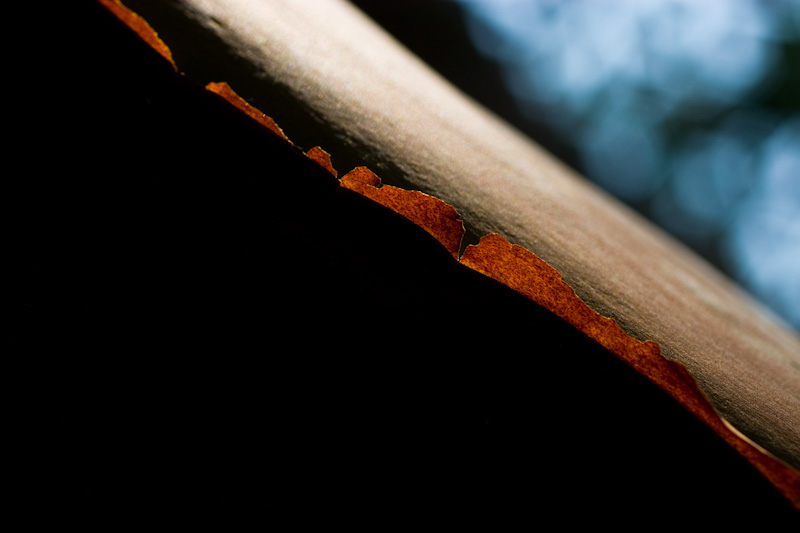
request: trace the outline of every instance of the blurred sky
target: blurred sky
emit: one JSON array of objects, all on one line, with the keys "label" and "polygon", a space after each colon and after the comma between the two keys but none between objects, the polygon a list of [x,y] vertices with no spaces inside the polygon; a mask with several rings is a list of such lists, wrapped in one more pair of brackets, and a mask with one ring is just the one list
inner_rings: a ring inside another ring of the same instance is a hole
[{"label": "blurred sky", "polygon": [[468,33],[478,51],[501,66],[502,79],[523,118],[549,130],[576,150],[579,171],[644,214],[737,280],[794,327],[800,330],[800,0],[454,0],[465,10]]}]

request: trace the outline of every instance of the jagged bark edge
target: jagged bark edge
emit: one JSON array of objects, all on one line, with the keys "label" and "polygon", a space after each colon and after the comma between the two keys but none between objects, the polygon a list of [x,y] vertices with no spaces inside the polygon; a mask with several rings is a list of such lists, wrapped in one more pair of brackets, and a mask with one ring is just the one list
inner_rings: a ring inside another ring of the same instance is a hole
[{"label": "jagged bark edge", "polygon": [[[641,342],[627,335],[614,320],[600,315],[579,298],[557,270],[528,250],[512,244],[498,234],[485,235],[478,245],[470,246],[458,257],[463,230],[460,217],[453,207],[435,197],[416,191],[408,191],[391,186],[381,186],[379,177],[364,167],[358,167],[339,179],[339,184],[360,194],[400,214],[430,233],[464,266],[481,273],[522,294],[566,321],[616,355],[667,393],[696,416],[735,449],[769,480],[796,508],[800,510],[800,472],[778,459],[737,430],[715,410],[684,365],[664,358],[657,343],[651,341]],[[178,71],[169,48],[145,20],[122,4],[121,0],[97,0],[132,30]],[[291,145],[295,146],[273,119],[240,98],[226,82],[207,84],[206,89],[214,93]],[[330,155],[318,146],[303,153],[334,176],[338,175],[331,162]]]}]

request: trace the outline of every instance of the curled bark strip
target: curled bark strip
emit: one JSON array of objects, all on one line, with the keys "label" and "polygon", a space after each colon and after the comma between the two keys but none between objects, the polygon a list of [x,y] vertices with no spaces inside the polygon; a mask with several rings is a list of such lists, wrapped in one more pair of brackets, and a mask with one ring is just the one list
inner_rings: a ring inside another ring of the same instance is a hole
[{"label": "curled bark strip", "polygon": [[616,322],[597,313],[580,300],[571,287],[562,280],[560,274],[534,254],[518,246],[513,245],[500,236],[493,234],[483,238],[478,245],[468,247],[461,259],[461,263],[498,281],[524,295],[559,316],[608,349],[649,379],[710,427],[752,463],[796,505],[800,505],[800,473],[778,460],[734,429],[722,419],[697,386],[692,376],[684,366],[661,356],[659,346],[651,341],[641,342],[627,335]]},{"label": "curled bark strip", "polygon": [[226,82],[212,82],[207,85],[206,89],[222,97],[232,105],[274,133],[279,137],[290,144],[293,144],[274,120],[251,105],[237,94],[232,89]]},{"label": "curled bark strip", "polygon": [[305,155],[316,162],[335,177],[337,177],[338,173],[333,166],[331,159],[331,155],[319,146],[315,146],[308,151]]},{"label": "curled bark strip", "polygon": [[123,5],[120,0],[100,0],[98,1],[121,20],[135,32],[149,45],[170,63],[177,72],[177,66],[173,59],[171,51],[167,45],[161,40],[153,28],[140,16]]},{"label": "curled bark strip", "polygon": [[386,185],[380,187],[380,178],[366,167],[358,167],[341,178],[341,186],[353,190],[404,216],[425,230],[433,236],[457,259],[464,231],[463,224],[460,217],[454,208],[434,197],[415,191],[409,191]]}]

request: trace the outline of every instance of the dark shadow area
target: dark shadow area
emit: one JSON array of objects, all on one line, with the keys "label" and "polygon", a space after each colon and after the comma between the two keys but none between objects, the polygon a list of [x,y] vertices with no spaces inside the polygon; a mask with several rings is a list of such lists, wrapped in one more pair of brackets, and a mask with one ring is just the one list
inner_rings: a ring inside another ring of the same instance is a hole
[{"label": "dark shadow area", "polygon": [[52,28],[61,45],[54,52],[74,83],[50,88],[57,116],[38,124],[48,132],[30,147],[28,170],[20,177],[13,257],[22,298],[16,311],[25,348],[17,357],[35,363],[38,412],[31,415],[43,433],[37,459],[36,495],[41,513],[65,524],[150,522],[163,514],[188,523],[222,515],[229,525],[247,517],[268,525],[289,518],[296,524],[432,522],[470,523],[478,519],[527,525],[555,518],[560,524],[682,522],[686,519],[766,523],[796,516],[786,501],[736,453],[659,390],[564,322],[503,286],[458,265],[431,237],[408,221],[339,186],[331,176],[216,97],[177,74],[104,10],[91,3],[76,4],[71,13],[77,26]]}]

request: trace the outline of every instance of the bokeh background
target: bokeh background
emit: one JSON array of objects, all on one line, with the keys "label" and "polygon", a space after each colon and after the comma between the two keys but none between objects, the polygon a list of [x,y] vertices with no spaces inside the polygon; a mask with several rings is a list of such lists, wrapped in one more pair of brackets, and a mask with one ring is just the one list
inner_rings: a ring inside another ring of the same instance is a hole
[{"label": "bokeh background", "polygon": [[374,0],[354,0],[355,4],[461,89],[517,127],[576,170],[656,223],[734,279],[794,328],[800,330],[800,0],[416,0],[393,3]]}]

